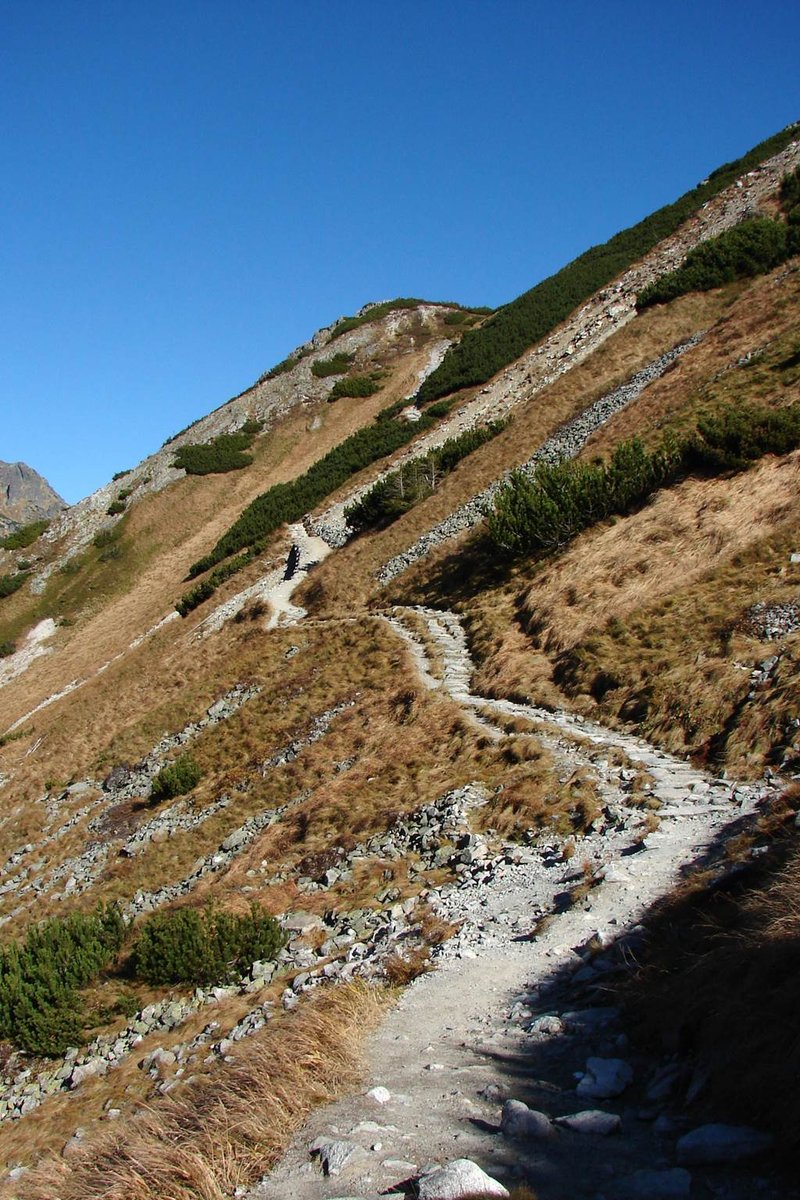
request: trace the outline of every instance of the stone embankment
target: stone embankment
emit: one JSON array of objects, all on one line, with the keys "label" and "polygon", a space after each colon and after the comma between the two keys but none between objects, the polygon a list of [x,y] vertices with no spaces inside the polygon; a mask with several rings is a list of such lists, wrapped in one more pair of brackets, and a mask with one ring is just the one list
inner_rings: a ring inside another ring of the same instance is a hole
[{"label": "stone embankment", "polygon": [[[447,438],[491,420],[507,417],[517,405],[529,401],[573,366],[579,364],[636,315],[636,297],[643,288],[681,264],[689,250],[759,212],[764,201],[776,192],[783,177],[800,163],[800,142],[795,142],[711,200],[673,234],[622,275],[594,295],[553,332],[501,372],[462,408],[430,434],[420,438],[391,467],[423,454]],[[344,545],[351,535],[344,519],[344,509],[367,491],[375,479],[309,521],[309,527],[335,547]]]}]

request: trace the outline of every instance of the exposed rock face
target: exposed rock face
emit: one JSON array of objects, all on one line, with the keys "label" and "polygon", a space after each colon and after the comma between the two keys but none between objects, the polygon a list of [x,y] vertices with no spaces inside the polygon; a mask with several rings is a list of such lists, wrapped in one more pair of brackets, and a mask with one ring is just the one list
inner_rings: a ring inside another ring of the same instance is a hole
[{"label": "exposed rock face", "polygon": [[7,535],[26,523],[51,517],[68,507],[65,501],[56,493],[42,476],[24,463],[8,463],[0,461],[0,536]]}]

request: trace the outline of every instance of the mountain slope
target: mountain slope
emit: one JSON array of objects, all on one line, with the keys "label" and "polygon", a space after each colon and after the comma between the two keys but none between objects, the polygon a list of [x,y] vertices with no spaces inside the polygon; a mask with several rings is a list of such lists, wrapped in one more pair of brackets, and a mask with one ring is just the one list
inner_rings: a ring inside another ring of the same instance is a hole
[{"label": "mountain slope", "polygon": [[[410,402],[468,326],[477,339],[486,315],[417,301],[369,308],[324,330],[272,372],[64,515],[27,548],[6,551],[1,571],[20,584],[0,601],[0,643],[17,647],[0,661],[1,924],[6,947],[41,921],[117,904],[127,922],[120,945],[70,1002],[81,1024],[79,1053],[65,1052],[62,1002],[38,1000],[48,1028],[33,1018],[5,1063],[0,1103],[0,1155],[10,1168],[44,1160],[42,1173],[8,1180],[8,1195],[52,1195],[54,1154],[84,1128],[58,1167],[60,1196],[222,1196],[249,1185],[273,1162],[318,1092],[303,1069],[302,1031],[333,1014],[348,1052],[327,1078],[325,1097],[348,1085],[358,1028],[384,1001],[364,987],[407,981],[439,954],[452,981],[412,987],[411,1006],[472,978],[479,1020],[491,1021],[493,936],[480,911],[498,901],[498,936],[530,974],[543,957],[565,970],[559,1013],[601,1002],[607,977],[626,977],[642,951],[630,927],[703,855],[710,880],[727,879],[726,853],[748,871],[769,831],[794,846],[794,803],[778,799],[799,764],[796,720],[800,532],[795,504],[800,450],[761,454],[750,468],[682,475],[630,508],[590,522],[569,545],[509,561],[487,537],[481,509],[510,471],[559,450],[587,469],[635,434],[650,450],[726,412],[793,413],[800,398],[797,258],[767,273],[636,312],[637,292],[681,262],[687,251],[758,210],[775,216],[781,179],[800,162],[800,143],[790,140],[774,158],[732,184],[482,386],[462,389],[425,421]],[[142,932],[219,913],[246,922],[253,901],[283,919],[289,945],[237,978],[145,977],[135,947]],[[235,569],[184,618],[173,607],[190,585],[187,575],[265,491],[293,483],[355,434],[375,440],[376,454],[333,482],[311,512],[219,560]],[[353,537],[346,507],[400,469],[434,471],[417,504]],[[580,1153],[562,1130],[558,1161],[523,1159],[540,1200],[560,1196],[564,1156],[582,1164],[569,1194],[595,1196],[607,1183],[594,1150]],[[731,1101],[698,1034],[697,1059],[678,1063],[676,1078],[711,1063],[709,1088],[688,1109],[677,1094],[657,1111],[671,1127],[727,1115]],[[559,1038],[544,1066],[561,1098],[549,1115],[566,1116],[577,1105],[568,1057],[620,1056],[604,1033],[567,1045]],[[650,1133],[620,1143],[615,1185],[656,1152],[674,1166],[675,1137]],[[430,451],[501,416],[510,424],[444,471]],[[282,1055],[280,1078],[248,1074],[249,1047],[281,1043],[298,1046],[294,1067]],[[292,1109],[247,1132],[241,1102],[255,1110],[282,1089],[293,1093]],[[664,1055],[652,1035],[637,1054],[636,1105]],[[537,973],[522,1005],[512,1023],[549,1015],[545,980]],[[176,465],[176,452],[193,444],[220,470],[194,475]],[[715,1181],[737,1200],[753,1193],[754,1177],[746,1166]],[[368,1148],[352,1186],[367,1196],[380,1162]],[[302,1174],[310,1194],[341,1195],[350,1183]],[[241,1129],[207,1123],[236,1092]],[[443,1091],[462,1086],[464,1062],[446,1059]],[[0,1030],[10,1028],[3,990],[10,960],[0,957]],[[408,1177],[393,1141],[387,1185]],[[502,1052],[529,1053],[532,1042],[516,1029]],[[435,1151],[421,1138],[406,1149],[418,1167]],[[388,454],[374,431],[389,422],[400,435]],[[305,1141],[274,1186],[290,1188]],[[642,873],[638,908],[620,877]],[[778,1123],[772,1108],[736,1113],[735,1117]],[[512,1181],[512,1143],[496,1164]],[[249,443],[226,461],[232,434]],[[484,1082],[504,1085],[491,1060]],[[764,1091],[775,1065],[764,1053]],[[489,1170],[487,1143],[473,1143]]]}]

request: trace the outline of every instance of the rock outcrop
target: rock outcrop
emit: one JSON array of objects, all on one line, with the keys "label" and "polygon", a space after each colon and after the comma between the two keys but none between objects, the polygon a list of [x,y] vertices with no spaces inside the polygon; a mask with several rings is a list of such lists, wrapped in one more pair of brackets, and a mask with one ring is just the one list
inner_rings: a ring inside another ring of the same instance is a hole
[{"label": "rock outcrop", "polygon": [[22,462],[8,463],[0,461],[0,536],[6,536],[25,524],[55,516],[67,507],[66,503],[40,474]]}]

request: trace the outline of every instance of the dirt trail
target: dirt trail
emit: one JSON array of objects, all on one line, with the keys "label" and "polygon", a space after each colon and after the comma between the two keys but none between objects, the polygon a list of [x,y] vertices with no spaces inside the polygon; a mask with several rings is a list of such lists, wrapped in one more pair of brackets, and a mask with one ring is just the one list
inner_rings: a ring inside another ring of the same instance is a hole
[{"label": "dirt trail", "polygon": [[[617,1013],[602,998],[603,979],[627,967],[642,931],[636,926],[651,905],[677,883],[683,871],[755,811],[767,788],[720,781],[628,734],[609,730],[570,714],[476,696],[470,690],[472,666],[463,630],[455,614],[418,608],[440,665],[439,674],[401,608],[385,618],[410,649],[421,679],[428,688],[443,688],[495,737],[502,733],[492,718],[508,716],[532,719],[560,766],[591,770],[609,816],[605,828],[581,839],[574,859],[565,862],[557,839],[507,851],[440,892],[436,906],[444,916],[463,922],[459,934],[441,948],[436,971],[413,982],[368,1047],[369,1077],[361,1092],[315,1112],[275,1171],[248,1194],[250,1200],[374,1197],[391,1192],[415,1196],[413,1180],[429,1165],[469,1157],[509,1188],[521,1179],[535,1187],[538,1200],[719,1195],[738,1200],[755,1194],[788,1196],[746,1169],[700,1168],[690,1173],[676,1163],[676,1139],[690,1124],[682,1106],[688,1082],[680,1065],[646,1060],[631,1052]],[[545,1137],[514,1138],[498,1131],[504,1098],[520,1099],[554,1119],[594,1108],[622,1118],[613,1136],[576,1132],[544,1121]],[[602,747],[617,748],[648,771],[659,806],[660,827],[652,831],[641,811],[630,806],[625,788],[626,770],[603,758]],[[616,1098],[587,1098],[575,1089],[591,1056],[624,1060],[633,1077]],[[324,1175],[310,1147],[334,1142],[331,1174]],[[595,884],[577,904],[566,901],[567,892],[582,878]],[[668,1083],[647,1094],[654,1070],[667,1070]],[[376,1098],[367,1093],[376,1087],[387,1089]],[[336,1153],[347,1161],[336,1172]],[[530,930],[547,917],[534,938]],[[477,861],[486,849],[475,845]]]}]

